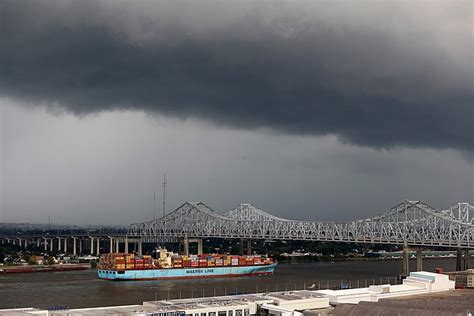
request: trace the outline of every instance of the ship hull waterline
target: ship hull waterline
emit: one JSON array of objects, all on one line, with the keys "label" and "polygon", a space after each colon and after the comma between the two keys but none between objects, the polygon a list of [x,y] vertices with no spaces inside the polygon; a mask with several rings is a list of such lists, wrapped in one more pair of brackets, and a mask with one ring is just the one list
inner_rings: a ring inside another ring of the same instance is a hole
[{"label": "ship hull waterline", "polygon": [[203,267],[181,268],[160,269],[140,270],[126,270],[122,271],[110,270],[98,270],[98,275],[100,279],[115,281],[128,281],[151,280],[168,280],[191,279],[218,278],[238,277],[271,275],[278,264],[275,263],[267,265],[241,266],[213,267]]}]

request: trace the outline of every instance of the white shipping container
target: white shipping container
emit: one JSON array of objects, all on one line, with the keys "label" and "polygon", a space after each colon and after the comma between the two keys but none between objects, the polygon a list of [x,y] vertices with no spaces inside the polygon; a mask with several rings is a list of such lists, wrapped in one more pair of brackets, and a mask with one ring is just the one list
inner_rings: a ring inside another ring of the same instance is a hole
[{"label": "white shipping container", "polygon": [[468,272],[467,277],[467,287],[470,288],[474,288],[474,273],[472,273]]}]

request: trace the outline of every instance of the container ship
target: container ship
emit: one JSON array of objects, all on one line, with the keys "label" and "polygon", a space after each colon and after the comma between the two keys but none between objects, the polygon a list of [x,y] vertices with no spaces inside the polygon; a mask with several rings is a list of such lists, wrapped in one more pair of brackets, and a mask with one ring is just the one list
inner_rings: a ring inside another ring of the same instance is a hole
[{"label": "container ship", "polygon": [[158,259],[154,259],[149,255],[137,256],[133,254],[115,253],[102,255],[99,260],[98,271],[99,278],[107,280],[164,280],[181,279],[204,278],[217,278],[247,276],[268,275],[272,274],[277,264],[269,257],[257,255],[240,256],[212,254],[184,256],[169,252],[165,249],[160,249]]}]

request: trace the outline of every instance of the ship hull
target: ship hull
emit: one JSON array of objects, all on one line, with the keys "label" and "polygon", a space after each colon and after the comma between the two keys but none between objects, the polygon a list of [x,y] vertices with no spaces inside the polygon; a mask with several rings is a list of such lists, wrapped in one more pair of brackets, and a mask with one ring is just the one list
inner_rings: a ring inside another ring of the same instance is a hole
[{"label": "ship hull", "polygon": [[276,263],[272,264],[264,265],[242,266],[210,267],[200,267],[169,269],[132,270],[117,271],[113,270],[98,270],[98,274],[99,278],[107,280],[162,280],[185,279],[219,278],[232,277],[254,276],[263,275],[271,275],[276,267]]}]

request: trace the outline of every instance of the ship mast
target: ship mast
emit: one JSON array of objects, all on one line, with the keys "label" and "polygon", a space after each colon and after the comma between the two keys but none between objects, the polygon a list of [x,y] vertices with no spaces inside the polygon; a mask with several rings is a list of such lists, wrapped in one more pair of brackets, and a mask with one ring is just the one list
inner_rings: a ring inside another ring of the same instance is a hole
[{"label": "ship mast", "polygon": [[153,213],[154,213],[153,216],[153,220],[156,220],[156,193],[154,193],[154,198]]},{"label": "ship mast", "polygon": [[165,215],[165,204],[166,188],[167,183],[166,178],[166,174],[164,173],[163,181],[162,185],[163,183],[163,210],[162,208],[163,214],[163,218]]}]

